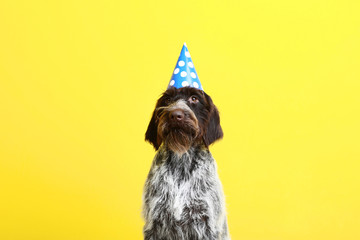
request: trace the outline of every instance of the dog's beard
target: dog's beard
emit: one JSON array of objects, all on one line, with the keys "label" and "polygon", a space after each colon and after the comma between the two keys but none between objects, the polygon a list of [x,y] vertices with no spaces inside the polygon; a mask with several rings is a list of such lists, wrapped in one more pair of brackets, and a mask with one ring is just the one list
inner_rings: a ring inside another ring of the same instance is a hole
[{"label": "dog's beard", "polygon": [[188,151],[194,141],[194,137],[193,135],[188,133],[181,129],[173,129],[166,135],[165,142],[169,149],[175,153],[180,156],[184,154],[184,153]]},{"label": "dog's beard", "polygon": [[173,124],[169,124],[165,119],[161,119],[160,121],[158,134],[160,135],[161,139],[163,139],[166,146],[173,152],[179,156],[181,156],[189,150],[190,148],[197,140],[199,132],[199,129],[195,121],[188,121],[180,125]]}]

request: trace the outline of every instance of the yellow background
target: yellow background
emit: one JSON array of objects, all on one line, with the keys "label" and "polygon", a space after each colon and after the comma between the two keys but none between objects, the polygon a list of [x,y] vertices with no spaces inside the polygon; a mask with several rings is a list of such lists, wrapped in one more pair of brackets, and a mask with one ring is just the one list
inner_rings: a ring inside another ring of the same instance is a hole
[{"label": "yellow background", "polygon": [[226,196],[231,239],[262,240],[360,239],[360,138],[360,2],[356,0],[316,0],[196,1],[0,1],[0,240],[89,240],[142,239],[141,200],[142,188],[154,154],[152,147],[144,141],[144,134],[156,100],[168,84],[183,42],[187,43],[202,84],[219,108],[225,137],[210,148],[218,163],[220,176]]}]

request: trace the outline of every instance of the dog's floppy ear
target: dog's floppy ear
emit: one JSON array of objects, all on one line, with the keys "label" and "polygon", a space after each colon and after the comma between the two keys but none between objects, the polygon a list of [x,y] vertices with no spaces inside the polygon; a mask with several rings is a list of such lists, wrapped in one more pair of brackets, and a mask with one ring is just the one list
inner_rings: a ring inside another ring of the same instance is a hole
[{"label": "dog's floppy ear", "polygon": [[157,131],[158,126],[157,125],[157,121],[156,111],[155,109],[153,113],[145,135],[145,141],[147,141],[153,145],[157,151],[161,144],[161,140],[159,144],[159,141]]},{"label": "dog's floppy ear", "polygon": [[223,132],[220,123],[220,118],[218,110],[215,105],[214,105],[212,100],[211,97],[204,92],[205,97],[209,105],[209,119],[207,127],[205,130],[203,137],[204,143],[207,147],[217,140],[221,139],[223,136]]}]

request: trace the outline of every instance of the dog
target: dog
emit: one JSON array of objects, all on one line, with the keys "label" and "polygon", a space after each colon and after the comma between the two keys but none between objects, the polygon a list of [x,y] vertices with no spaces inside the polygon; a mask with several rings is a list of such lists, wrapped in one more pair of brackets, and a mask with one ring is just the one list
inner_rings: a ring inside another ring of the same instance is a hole
[{"label": "dog", "polygon": [[219,113],[210,96],[202,90],[190,87],[170,88],[164,92],[157,102],[145,135],[145,140],[151,143],[157,151],[145,184],[143,196],[143,216],[145,223],[143,230],[145,240],[226,240],[230,239],[228,230],[224,196],[215,161],[208,149],[209,145],[223,137],[223,133],[220,123]]}]

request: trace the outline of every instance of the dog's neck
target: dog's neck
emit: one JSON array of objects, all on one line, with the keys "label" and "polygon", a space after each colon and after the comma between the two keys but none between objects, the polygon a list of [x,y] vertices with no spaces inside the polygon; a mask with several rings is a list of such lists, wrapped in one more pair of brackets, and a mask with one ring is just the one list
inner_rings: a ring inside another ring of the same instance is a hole
[{"label": "dog's neck", "polygon": [[195,140],[191,145],[187,147],[181,148],[174,147],[173,143],[165,141],[160,148],[162,148],[166,151],[173,154],[179,158],[183,157],[184,156],[191,156],[195,155],[199,152],[208,150],[202,142],[198,140]]},{"label": "dog's neck", "polygon": [[203,145],[199,145],[190,147],[189,150],[180,156],[172,151],[164,145],[161,145],[156,155],[154,160],[154,164],[159,166],[162,165],[167,165],[167,167],[171,172],[172,174],[177,176],[182,179],[186,180],[188,178],[192,175],[194,168],[195,170],[200,163],[208,161],[213,161],[212,155],[207,148]]},{"label": "dog's neck", "polygon": [[208,149],[204,144],[200,144],[192,146],[184,153],[183,154],[179,154],[171,150],[166,144],[162,144],[159,148],[157,152],[157,154],[155,158],[162,161],[170,159],[179,162],[184,162],[189,161],[193,160],[191,159],[208,157],[208,155],[212,155],[211,154]]}]

